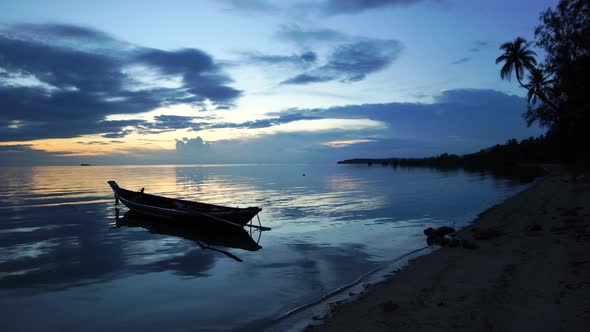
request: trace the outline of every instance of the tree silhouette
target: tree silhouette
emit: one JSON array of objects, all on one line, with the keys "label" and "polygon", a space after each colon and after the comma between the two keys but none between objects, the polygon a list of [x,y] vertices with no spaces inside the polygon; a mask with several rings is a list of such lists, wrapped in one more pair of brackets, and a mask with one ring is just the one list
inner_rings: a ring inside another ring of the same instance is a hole
[{"label": "tree silhouette", "polygon": [[[550,8],[540,14],[541,24],[535,28],[536,45],[545,51],[543,61],[538,67],[534,58],[535,53],[527,48],[531,45],[521,37],[501,45],[502,54],[496,59],[496,63],[504,63],[500,73],[503,79],[510,79],[513,71],[520,85],[527,89],[528,111],[523,115],[529,125],[536,122],[550,130],[546,133],[558,149],[560,156],[564,161],[587,164],[590,168],[590,155],[584,151],[590,144],[590,99],[588,93],[590,86],[590,0],[560,0],[555,8]],[[529,72],[529,82],[524,84],[522,80],[525,70]]]},{"label": "tree silhouette", "polygon": [[[522,37],[518,37],[512,42],[507,42],[501,45],[499,49],[505,52],[496,59],[496,64],[503,62],[504,64],[501,69],[500,74],[502,79],[510,80],[513,71],[519,84],[528,91],[527,96],[528,101],[535,105],[538,98],[555,111],[559,108],[547,98],[546,92],[548,89],[548,85],[551,81],[547,79],[542,70],[536,67],[537,63],[535,58],[536,53],[528,48],[532,44]],[[524,77],[525,68],[530,74],[529,79],[529,83],[525,84],[521,81]]]},{"label": "tree silhouette", "polygon": [[505,52],[496,59],[496,64],[503,62],[505,62],[500,72],[502,80],[503,79],[511,80],[512,72],[514,72],[518,83],[523,87],[528,89],[522,82],[524,75],[524,69],[530,71],[536,68],[535,52],[529,49],[530,43],[521,37],[517,37],[513,42],[507,42],[501,45],[499,49]]},{"label": "tree silhouette", "polygon": [[528,90],[527,97],[528,102],[533,104],[537,104],[537,96],[543,101],[547,100],[547,96],[549,92],[549,86],[555,82],[547,76],[546,76],[542,70],[538,68],[535,68],[530,71],[529,82],[525,85]]}]

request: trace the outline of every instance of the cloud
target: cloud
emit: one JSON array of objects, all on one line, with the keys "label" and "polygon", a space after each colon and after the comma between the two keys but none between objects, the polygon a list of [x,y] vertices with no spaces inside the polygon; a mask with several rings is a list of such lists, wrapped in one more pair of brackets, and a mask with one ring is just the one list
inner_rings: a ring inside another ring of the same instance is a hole
[{"label": "cloud", "polygon": [[319,15],[329,16],[336,15],[355,15],[366,11],[380,9],[390,7],[406,7],[421,3],[443,3],[447,1],[443,0],[317,0],[313,1],[305,0],[295,1],[291,3],[283,1],[249,0],[250,1],[238,0],[219,0],[217,2],[222,4],[224,9],[235,13],[244,14],[283,14],[287,13],[293,15],[293,12],[296,16]]},{"label": "cloud", "polygon": [[117,138],[125,135],[131,132],[136,132],[142,134],[153,134],[174,131],[184,129],[188,129],[192,131],[198,131],[208,129],[261,129],[303,120],[309,120],[320,119],[315,117],[297,114],[287,114],[268,118],[238,123],[224,122],[212,122],[212,117],[192,116],[162,115],[154,116],[153,121],[137,120],[128,129],[122,132],[112,132],[102,136],[106,138]]},{"label": "cloud", "polygon": [[[433,103],[391,103],[351,105],[312,109],[291,109],[268,114],[269,118],[235,124],[227,123],[203,125],[199,128],[232,128],[249,131],[248,139],[240,138],[211,142],[206,142],[207,131],[199,132],[200,138],[188,138],[176,141],[176,150],[139,150],[129,151],[124,155],[115,155],[79,158],[65,157],[58,159],[56,155],[34,150],[28,146],[14,145],[0,149],[0,164],[47,164],[88,162],[94,164],[117,163],[213,163],[334,162],[341,159],[360,157],[416,157],[436,155],[443,153],[468,153],[500,143],[512,138],[521,139],[545,133],[538,127],[528,128],[521,115],[526,109],[526,99],[494,90],[465,89],[443,90],[432,98]],[[162,116],[146,123],[137,123],[135,128],[168,127],[198,126],[204,120],[197,117]],[[103,126],[120,126],[125,123],[104,123]]]},{"label": "cloud", "polygon": [[284,25],[275,33],[275,37],[279,40],[293,42],[297,44],[307,45],[307,44],[331,42],[343,42],[350,41],[355,38],[333,29],[304,29],[297,25]]},{"label": "cloud", "polygon": [[482,50],[482,49],[487,47],[491,44],[489,42],[485,41],[478,40],[473,43],[474,46],[470,49],[470,52],[478,52]]},{"label": "cloud", "polygon": [[0,145],[0,152],[19,151],[31,150],[31,145],[27,144],[17,144],[15,145]]},{"label": "cloud", "polygon": [[376,142],[376,140],[372,139],[350,139],[348,140],[338,140],[325,142],[321,143],[323,145],[333,147],[345,147],[356,144],[368,143],[372,142]]},{"label": "cloud", "polygon": [[[474,53],[480,52],[483,49],[489,46],[490,44],[489,42],[485,41],[478,40],[478,41],[473,42],[473,47],[469,49],[469,52]],[[472,56],[465,56],[450,63],[453,65],[463,64],[472,60]]]},{"label": "cloud", "polygon": [[57,165],[62,164],[63,166],[65,160],[58,155],[66,153],[66,152],[51,153],[41,150],[34,149],[32,145],[26,144],[12,144],[10,145],[0,145],[0,166],[11,166],[34,165]]},{"label": "cloud", "polygon": [[246,1],[242,0],[216,0],[224,4],[226,10],[239,12],[252,13],[267,13],[277,11],[278,9],[275,5],[263,0],[250,0]]},{"label": "cloud", "polygon": [[163,129],[174,130],[186,128],[193,127],[201,125],[193,120],[203,119],[203,117],[191,116],[164,115],[159,115],[154,117],[155,123],[152,128]]},{"label": "cloud", "polygon": [[309,120],[320,119],[317,117],[299,114],[277,114],[279,115],[270,118],[244,122],[240,123],[218,123],[206,126],[207,129],[232,128],[237,129],[237,128],[246,129],[255,129],[266,128],[282,124],[286,124],[292,122],[304,120]]},{"label": "cloud", "polygon": [[104,138],[122,138],[133,132],[133,130],[122,130],[118,132],[114,132],[101,135]]},{"label": "cloud", "polygon": [[457,60],[452,62],[451,64],[455,65],[460,64],[461,64],[471,61],[472,58],[470,57],[464,57],[462,58],[461,58]]},{"label": "cloud", "polygon": [[244,54],[244,60],[248,63],[260,64],[265,65],[293,65],[303,67],[308,67],[316,62],[317,58],[317,54],[312,51],[307,51],[300,54],[286,55],[273,55],[257,53],[248,53]]},{"label": "cloud", "polygon": [[526,101],[522,98],[515,95],[509,95],[500,91],[489,89],[451,89],[441,91],[438,95],[434,96],[435,103],[431,105],[446,105],[450,104],[455,105],[465,105],[473,107],[477,107],[477,109],[496,110],[496,112],[511,111],[522,111],[526,110]]},{"label": "cloud", "polygon": [[[389,138],[400,139],[406,142],[414,142],[415,150],[407,149],[406,153],[417,155],[439,154],[443,152],[464,153],[471,152],[500,143],[514,137],[521,139],[542,134],[542,130],[536,127],[528,128],[521,115],[526,109],[526,99],[492,90],[466,89],[444,90],[435,97],[433,103],[394,103],[353,105],[319,109],[291,109],[285,114],[296,114],[335,119],[368,119],[388,124]],[[392,153],[396,152],[394,146],[383,147],[376,142],[362,144],[366,149],[380,155],[379,146]],[[380,142],[383,141],[374,137],[348,137],[345,139],[375,139]],[[364,135],[374,136],[377,132],[365,133]],[[339,136],[332,140],[344,140]],[[382,131],[378,136],[384,138]]]},{"label": "cloud", "polygon": [[124,141],[116,140],[111,140],[107,141],[80,141],[76,142],[76,143],[84,145],[103,145],[120,144],[125,143]]},{"label": "cloud", "polygon": [[80,142],[76,142],[76,143],[84,145],[108,145],[111,143],[104,141],[90,141],[86,142],[78,141]]},{"label": "cloud", "polygon": [[177,154],[183,155],[184,157],[197,156],[204,153],[207,153],[209,149],[209,144],[203,141],[201,137],[189,139],[185,137],[181,140],[176,140],[176,150]]},{"label": "cloud", "polygon": [[369,74],[379,71],[383,69],[396,59],[403,48],[401,42],[394,40],[366,40],[349,44],[341,45],[335,48],[327,59],[327,63],[321,66],[313,68],[306,72],[290,78],[282,82],[282,84],[305,84],[319,82],[324,82],[337,80],[343,82],[354,82],[363,80]]},{"label": "cloud", "polygon": [[102,32],[82,27],[69,25],[45,25],[23,24],[4,28],[0,31],[0,97],[3,105],[0,114],[0,141],[8,141],[74,137],[86,134],[99,134],[111,138],[122,137],[130,131],[123,127],[141,124],[139,123],[105,121],[106,115],[142,113],[162,106],[189,103],[197,106],[208,100],[221,108],[229,108],[241,92],[227,85],[231,82],[211,56],[197,49],[184,49],[173,51],[166,51],[136,46],[117,40]]},{"label": "cloud", "polygon": [[21,35],[33,37],[49,36],[59,38],[64,38],[82,40],[84,39],[92,41],[110,42],[115,39],[108,34],[100,31],[80,26],[64,24],[36,24],[22,23],[20,24],[16,24],[8,28],[8,31],[18,32]]},{"label": "cloud", "polygon": [[328,47],[331,49],[325,61],[314,66],[281,82],[286,85],[299,85],[329,81],[354,82],[364,80],[367,75],[383,69],[397,58],[403,48],[403,44],[397,40],[388,40],[349,35],[332,29],[304,29],[297,25],[288,25],[280,28],[275,35],[278,40],[295,43],[303,49]]},{"label": "cloud", "polygon": [[314,83],[330,81],[335,79],[335,77],[333,76],[324,75],[316,73],[311,74],[307,74],[303,73],[305,74],[300,74],[298,75],[281,82],[281,84],[290,84],[294,85]]},{"label": "cloud", "polygon": [[[437,155],[445,152],[454,153],[467,153],[505,142],[510,138],[520,139],[541,134],[542,130],[536,127],[528,128],[520,116],[526,109],[526,99],[493,90],[458,89],[442,91],[434,97],[434,103],[400,103],[366,104],[313,109],[293,109],[271,114],[275,121],[265,135],[254,136],[247,140],[235,139],[206,143],[201,139],[185,140],[177,149],[175,162],[189,163],[200,162],[206,163],[311,162],[335,162],[341,159],[359,157],[416,157]],[[319,122],[336,124],[329,130],[312,130],[311,125]],[[280,123],[275,122],[299,119],[299,115],[315,119]],[[243,123],[243,128],[256,129],[257,125]],[[345,130],[345,125],[355,126]]]},{"label": "cloud", "polygon": [[154,67],[164,75],[178,75],[182,76],[183,84],[181,88],[182,94],[178,96],[173,95],[169,97],[176,97],[183,102],[201,102],[207,99],[224,104],[231,101],[240,95],[239,91],[224,85],[231,82],[230,78],[219,73],[219,66],[214,64],[213,60],[209,55],[202,51],[195,49],[183,49],[175,51],[166,51],[152,49],[141,52],[133,59],[135,62]]},{"label": "cloud", "polygon": [[325,0],[320,6],[323,12],[328,15],[349,14],[355,14],[369,10],[387,7],[404,6],[408,6],[423,2],[432,2],[434,1],[422,0]]}]

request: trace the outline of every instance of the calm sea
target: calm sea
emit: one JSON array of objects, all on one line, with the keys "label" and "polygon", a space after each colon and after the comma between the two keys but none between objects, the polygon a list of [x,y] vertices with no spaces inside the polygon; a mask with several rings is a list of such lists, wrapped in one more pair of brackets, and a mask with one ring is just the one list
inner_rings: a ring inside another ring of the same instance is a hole
[{"label": "calm sea", "polygon": [[[131,330],[152,331],[238,330],[265,327],[274,319],[291,310],[356,279],[367,272],[389,264],[398,257],[426,245],[422,230],[429,226],[449,225],[459,227],[473,219],[478,212],[523,188],[519,183],[482,173],[445,172],[429,169],[406,169],[377,166],[339,165],[201,165],[197,166],[115,166],[0,168],[0,319],[3,331],[31,330],[58,331],[72,330],[99,331]],[[106,180],[116,180],[121,187],[137,190],[143,187],[149,193],[232,206],[260,206],[260,221],[273,230],[265,232],[253,232],[235,243],[225,243],[223,238],[212,241],[210,235],[158,227],[126,215],[122,206],[117,220],[113,196]],[[263,248],[255,251],[241,249],[240,243],[251,244],[245,249],[252,249],[252,240]]]}]

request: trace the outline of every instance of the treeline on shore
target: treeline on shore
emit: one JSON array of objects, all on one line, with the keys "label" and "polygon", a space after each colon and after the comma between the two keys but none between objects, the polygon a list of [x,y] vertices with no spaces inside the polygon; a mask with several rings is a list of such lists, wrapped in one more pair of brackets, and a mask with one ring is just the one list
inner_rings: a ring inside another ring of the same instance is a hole
[{"label": "treeline on shore", "polygon": [[544,136],[536,138],[532,137],[518,141],[514,139],[508,140],[506,144],[499,144],[475,153],[460,155],[444,153],[438,156],[422,158],[358,158],[339,161],[338,164],[365,164],[369,166],[376,165],[390,166],[395,168],[400,167],[425,167],[446,170],[461,168],[470,171],[489,171],[499,176],[514,177],[519,177],[523,182],[527,182],[538,176],[542,176],[545,172],[538,164],[557,161],[559,155],[558,144]]}]

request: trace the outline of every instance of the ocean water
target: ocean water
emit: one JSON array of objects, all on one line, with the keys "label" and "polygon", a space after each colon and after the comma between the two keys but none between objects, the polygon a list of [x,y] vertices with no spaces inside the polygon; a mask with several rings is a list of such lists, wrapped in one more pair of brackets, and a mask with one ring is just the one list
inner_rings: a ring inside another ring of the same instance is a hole
[{"label": "ocean water", "polygon": [[[185,165],[179,166],[120,166],[0,168],[0,320],[4,331],[30,330],[59,331],[69,330],[102,331],[110,330],[179,331],[257,330],[271,326],[276,318],[410,252],[425,247],[424,227],[445,225],[460,227],[473,219],[478,213],[523,188],[517,181],[494,178],[491,174],[428,169],[354,165]],[[148,220],[130,216],[121,205],[118,214],[107,180],[116,180],[121,187],[136,190],[144,187],[148,193],[231,206],[260,206],[260,221],[273,230],[265,232],[247,230],[232,240],[194,230],[187,232],[177,228],[163,228]]]}]

